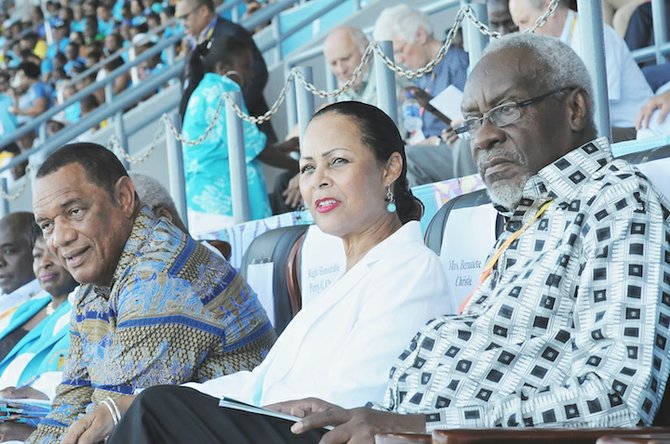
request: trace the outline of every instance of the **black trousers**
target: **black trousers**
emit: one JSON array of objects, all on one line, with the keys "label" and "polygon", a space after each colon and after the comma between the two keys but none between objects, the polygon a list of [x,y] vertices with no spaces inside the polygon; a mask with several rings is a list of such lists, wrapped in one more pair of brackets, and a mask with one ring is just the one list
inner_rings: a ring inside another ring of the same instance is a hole
[{"label": "black trousers", "polygon": [[191,388],[165,385],[152,387],[145,390],[137,397],[112,434],[108,443],[113,444],[138,444],[145,443],[160,444],[164,443],[175,444],[207,444],[211,443],[224,444],[316,444],[327,430],[315,430],[296,436],[290,431],[291,421],[219,407],[217,398],[206,395]]}]

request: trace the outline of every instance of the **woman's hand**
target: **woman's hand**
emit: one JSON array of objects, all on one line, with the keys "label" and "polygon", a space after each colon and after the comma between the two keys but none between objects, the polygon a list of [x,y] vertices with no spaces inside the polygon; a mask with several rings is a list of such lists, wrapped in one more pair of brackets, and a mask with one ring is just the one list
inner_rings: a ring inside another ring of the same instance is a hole
[{"label": "woman's hand", "polygon": [[653,97],[648,101],[645,104],[641,109],[636,120],[636,129],[648,128],[652,114],[658,109],[659,111],[657,123],[662,123],[670,112],[670,90]]},{"label": "woman's hand", "polygon": [[[68,429],[66,434],[61,441],[62,444],[94,444],[105,440],[113,431],[114,425],[111,413],[107,407],[103,405],[98,405],[90,412],[73,423]],[[115,403],[121,414],[122,417],[130,406],[135,396],[121,396],[115,399]]]},{"label": "woman's hand", "polygon": [[49,400],[49,398],[46,394],[31,387],[27,386],[17,388],[17,387],[10,386],[0,390],[0,397],[7,399],[32,399]]}]

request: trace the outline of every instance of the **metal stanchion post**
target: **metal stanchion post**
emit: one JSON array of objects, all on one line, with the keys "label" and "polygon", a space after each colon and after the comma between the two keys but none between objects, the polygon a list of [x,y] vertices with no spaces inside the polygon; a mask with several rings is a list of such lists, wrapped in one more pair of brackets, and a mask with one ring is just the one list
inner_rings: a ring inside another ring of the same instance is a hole
[{"label": "metal stanchion post", "polygon": [[[296,77],[295,84],[296,98],[299,129],[299,136],[302,141],[304,135],[304,132],[309,121],[314,114],[315,104],[314,96],[302,86]],[[307,66],[298,67],[306,82],[313,83],[313,75],[312,68]]]},{"label": "metal stanchion post", "polygon": [[611,139],[611,132],[606,70],[603,27],[601,3],[593,0],[578,0],[580,38],[581,40],[582,56],[593,82],[594,96],[595,120],[599,136],[605,136]]},{"label": "metal stanchion post", "polygon": [[[229,148],[229,163],[232,201],[233,205],[233,219],[236,224],[248,221],[250,216],[248,186],[245,153],[243,124],[242,120],[238,117],[230,103],[226,102],[226,110],[227,136]],[[241,107],[241,95],[238,91],[230,93],[234,103]]]},{"label": "metal stanchion post", "polygon": [[[168,170],[168,176],[170,193],[174,201],[177,210],[182,220],[188,229],[187,204],[186,200],[185,179],[185,172],[183,162],[183,155],[181,142],[176,138],[170,129],[168,123],[165,123],[166,127],[165,130]],[[179,133],[181,132],[180,117],[178,112],[172,112],[169,116],[174,126]]]},{"label": "metal stanchion post", "polygon": [[[480,58],[484,50],[488,43],[488,36],[482,34],[474,24],[468,21],[465,27],[466,45],[469,57],[469,70],[472,69]],[[462,0],[461,5],[469,4],[478,20],[487,25],[488,25],[488,17],[485,3],[479,3],[468,0]]]}]

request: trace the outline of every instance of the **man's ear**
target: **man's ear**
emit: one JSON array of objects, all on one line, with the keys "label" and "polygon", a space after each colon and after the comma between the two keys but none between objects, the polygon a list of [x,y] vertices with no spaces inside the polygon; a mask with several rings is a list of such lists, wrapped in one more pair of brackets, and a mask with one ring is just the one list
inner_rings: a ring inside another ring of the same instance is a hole
[{"label": "man's ear", "polygon": [[573,132],[580,132],[584,130],[589,120],[589,114],[591,113],[592,103],[585,90],[578,88],[569,93],[566,99],[568,106],[569,119],[570,127]]},{"label": "man's ear", "polygon": [[416,43],[424,44],[426,43],[428,39],[428,35],[425,30],[421,27],[420,26],[417,30],[416,35]]},{"label": "man's ear", "polygon": [[127,176],[123,176],[117,180],[114,191],[114,195],[117,207],[120,207],[126,216],[126,217],[130,218],[133,216],[137,202],[135,189],[131,179]]}]

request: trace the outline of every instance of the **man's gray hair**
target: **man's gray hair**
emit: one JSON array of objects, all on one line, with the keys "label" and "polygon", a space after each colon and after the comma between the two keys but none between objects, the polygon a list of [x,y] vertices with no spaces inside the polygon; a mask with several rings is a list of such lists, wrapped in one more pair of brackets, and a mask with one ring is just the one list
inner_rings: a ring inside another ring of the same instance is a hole
[{"label": "man's gray hair", "polygon": [[567,45],[563,43],[557,38],[525,33],[513,33],[491,41],[481,56],[506,49],[519,48],[530,51],[532,55],[532,66],[539,66],[542,74],[538,81],[543,82],[549,89],[557,89],[565,87],[579,87],[586,91],[590,99],[594,98],[591,79],[586,67],[580,57]]},{"label": "man's gray hair", "polygon": [[131,172],[129,175],[135,187],[135,189],[140,199],[141,204],[148,206],[153,212],[157,207],[162,207],[168,210],[175,218],[180,220],[172,222],[181,229],[183,222],[179,219],[179,215],[174,202],[168,191],[154,178],[147,175]]},{"label": "man's gray hair", "polygon": [[375,40],[379,41],[390,40],[395,36],[400,40],[410,44],[415,42],[417,31],[421,28],[425,31],[428,36],[432,37],[434,32],[433,27],[428,17],[420,11],[403,4],[384,9],[376,21],[373,34]]},{"label": "man's gray hair", "polygon": [[355,27],[349,26],[338,26],[329,32],[329,36],[336,32],[345,32],[351,39],[356,46],[360,50],[361,56],[365,51],[369,42],[369,41],[365,33],[360,29]]}]

